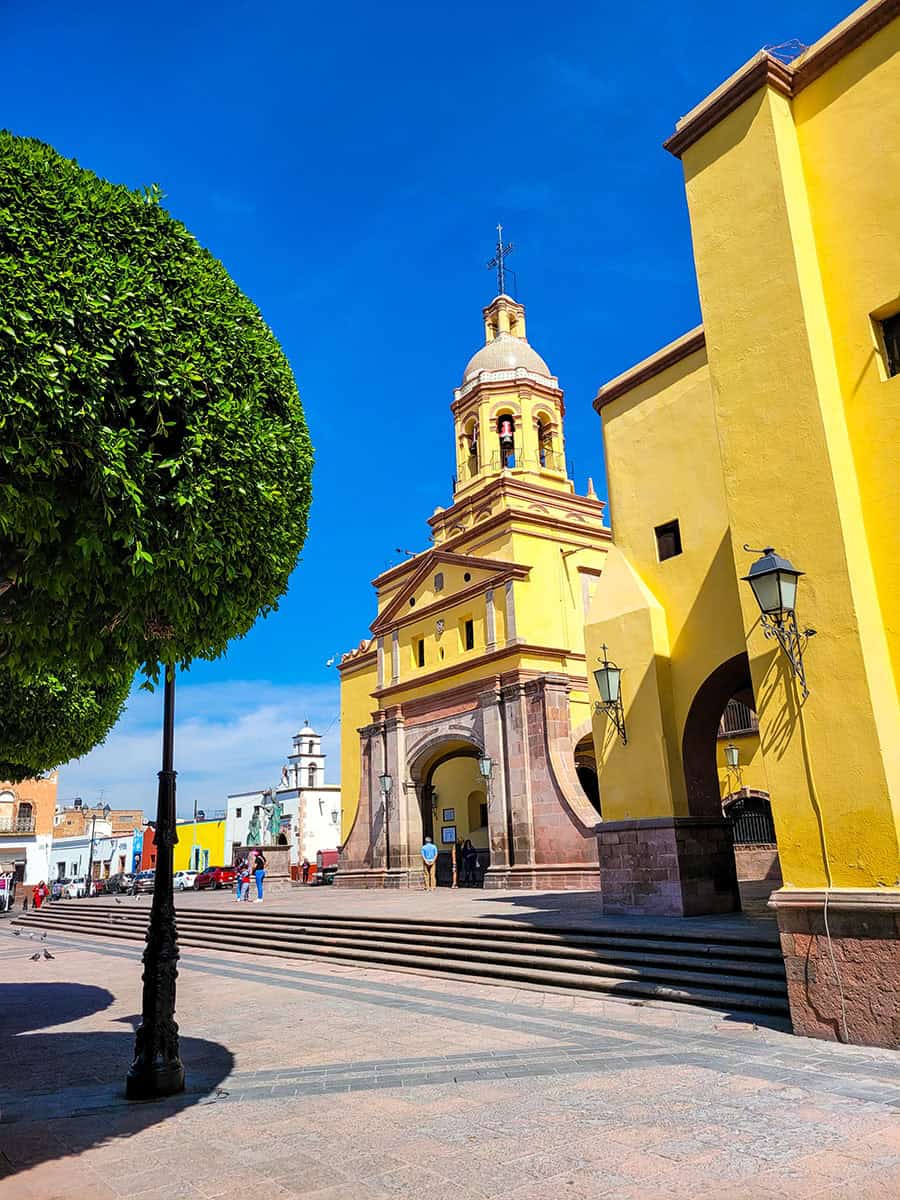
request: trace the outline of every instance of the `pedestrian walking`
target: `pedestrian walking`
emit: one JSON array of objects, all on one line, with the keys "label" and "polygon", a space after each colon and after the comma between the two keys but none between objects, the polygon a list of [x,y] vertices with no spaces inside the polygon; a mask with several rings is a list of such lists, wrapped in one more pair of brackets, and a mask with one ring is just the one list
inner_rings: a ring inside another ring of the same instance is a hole
[{"label": "pedestrian walking", "polygon": [[263,900],[263,882],[265,877],[266,865],[266,860],[261,851],[256,851],[254,858],[253,871],[256,883],[257,891],[257,897],[254,903],[261,903]]},{"label": "pedestrian walking", "polygon": [[421,851],[423,863],[424,886],[426,891],[433,891],[435,886],[436,862],[439,850],[430,837],[426,836]]}]

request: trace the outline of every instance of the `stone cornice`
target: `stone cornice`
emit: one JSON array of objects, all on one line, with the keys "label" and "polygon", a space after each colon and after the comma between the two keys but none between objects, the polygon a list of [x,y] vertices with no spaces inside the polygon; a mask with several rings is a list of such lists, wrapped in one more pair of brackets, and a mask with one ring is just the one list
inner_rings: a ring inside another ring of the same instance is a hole
[{"label": "stone cornice", "polygon": [[702,326],[698,326],[600,387],[593,402],[594,408],[599,414],[604,406],[675,365],[679,362],[705,348],[705,333]]},{"label": "stone cornice", "polygon": [[710,130],[760,89],[767,86],[791,99],[841,59],[850,53],[900,15],[900,0],[873,0],[858,9],[790,64],[785,64],[763,49],[697,106],[677,122],[675,133],[663,143],[665,149],[678,158]]},{"label": "stone cornice", "polygon": [[[565,659],[586,662],[586,655],[581,652],[575,652],[559,648],[542,647],[518,641],[512,644],[501,647],[494,651],[483,653],[468,661],[460,662],[438,670],[425,673],[414,678],[407,678],[373,691],[372,696],[380,701],[405,691],[414,690],[441,680],[473,670],[477,670],[508,657],[525,655],[542,658]],[[487,682],[492,678],[494,673],[490,672],[486,680],[481,682]]]},{"label": "stone cornice", "polygon": [[900,912],[900,889],[864,889],[835,887],[820,889],[781,889],[772,893],[768,903],[773,909],[790,908],[823,909],[826,901],[829,909],[848,909],[887,912]]}]

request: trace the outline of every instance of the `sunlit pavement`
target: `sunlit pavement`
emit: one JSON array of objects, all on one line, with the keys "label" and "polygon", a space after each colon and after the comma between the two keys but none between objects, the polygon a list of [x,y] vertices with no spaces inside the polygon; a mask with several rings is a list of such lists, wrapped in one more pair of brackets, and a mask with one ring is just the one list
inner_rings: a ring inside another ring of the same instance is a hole
[{"label": "sunlit pavement", "polygon": [[[0,925],[0,1153],[0,1197],[18,1200],[124,1197],[309,1196],[316,1198],[410,1196],[452,1200],[570,1197],[851,1197],[862,1200],[900,1196],[900,1055],[800,1039],[695,1009],[533,991],[329,964],[185,949],[179,981],[179,1017],[189,1089],[182,1098],[131,1106],[122,1097],[140,991],[140,946],[24,931]],[[223,894],[184,898],[184,903],[232,904]]]}]

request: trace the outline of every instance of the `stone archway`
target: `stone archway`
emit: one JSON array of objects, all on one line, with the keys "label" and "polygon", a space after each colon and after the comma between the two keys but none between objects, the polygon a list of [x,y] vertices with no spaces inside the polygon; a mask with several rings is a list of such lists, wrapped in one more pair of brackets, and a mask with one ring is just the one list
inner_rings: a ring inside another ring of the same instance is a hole
[{"label": "stone archway", "polygon": [[682,737],[682,758],[689,814],[693,817],[722,818],[721,795],[716,757],[717,733],[722,715],[730,698],[737,698],[754,707],[749,661],[745,651],[721,664],[709,675],[696,692],[687,716]]},{"label": "stone archway", "polygon": [[460,847],[470,839],[478,852],[477,879],[482,880],[490,862],[487,798],[478,765],[481,749],[470,744],[446,749],[431,757],[425,770],[419,794],[423,834],[432,838],[439,849],[436,877],[437,886],[450,886],[454,880],[454,873],[461,883],[463,874]]}]

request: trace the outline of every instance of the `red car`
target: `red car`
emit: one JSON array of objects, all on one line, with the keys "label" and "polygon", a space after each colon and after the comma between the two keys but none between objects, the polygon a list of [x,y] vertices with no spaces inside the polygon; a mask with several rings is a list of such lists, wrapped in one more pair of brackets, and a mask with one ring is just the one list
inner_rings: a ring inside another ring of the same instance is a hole
[{"label": "red car", "polygon": [[217,866],[208,868],[195,877],[194,888],[200,890],[208,888],[219,889],[226,886],[235,886],[235,867],[230,867]]}]

